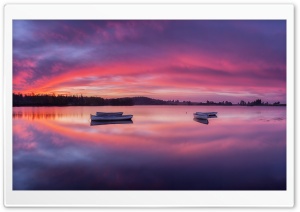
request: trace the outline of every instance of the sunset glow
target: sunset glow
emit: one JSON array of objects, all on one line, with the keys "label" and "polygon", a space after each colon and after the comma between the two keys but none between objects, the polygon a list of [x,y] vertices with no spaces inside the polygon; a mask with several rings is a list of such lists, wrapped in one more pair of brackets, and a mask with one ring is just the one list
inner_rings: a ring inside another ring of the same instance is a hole
[{"label": "sunset glow", "polygon": [[93,96],[108,98],[143,96],[164,100],[197,101],[231,101],[235,104],[241,100],[252,101],[259,98],[265,101],[286,103],[286,22],[279,20],[233,20],[229,21],[221,20],[157,20],[153,21],[101,20],[86,21],[44,20],[14,20],[13,25],[13,93],[59,94]]}]

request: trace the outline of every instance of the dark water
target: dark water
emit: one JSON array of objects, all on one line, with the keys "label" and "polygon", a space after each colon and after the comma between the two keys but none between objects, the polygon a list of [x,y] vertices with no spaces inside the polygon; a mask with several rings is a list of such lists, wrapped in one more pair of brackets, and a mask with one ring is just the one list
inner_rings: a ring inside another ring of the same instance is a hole
[{"label": "dark water", "polygon": [[[243,107],[233,106],[229,107],[181,106],[132,106],[130,107],[15,107],[13,111],[13,190],[20,190],[286,190],[286,107]],[[102,125],[90,125],[89,114],[97,111],[122,111],[126,114],[133,114],[133,123]],[[201,123],[194,120],[192,114],[196,111],[218,111],[218,118],[209,119],[209,123]]]}]

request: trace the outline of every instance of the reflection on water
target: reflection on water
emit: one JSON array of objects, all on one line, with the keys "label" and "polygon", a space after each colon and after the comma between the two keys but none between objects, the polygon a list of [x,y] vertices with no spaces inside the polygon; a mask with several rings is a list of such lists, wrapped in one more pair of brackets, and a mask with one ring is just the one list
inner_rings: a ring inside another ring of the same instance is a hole
[{"label": "reflection on water", "polygon": [[209,124],[209,120],[207,120],[213,118],[217,118],[217,116],[216,115],[211,115],[206,119],[200,118],[194,118],[193,120],[202,124],[204,124],[208,125]]},{"label": "reflection on water", "polygon": [[200,123],[208,125],[209,123],[208,119],[202,119],[194,118],[193,120]]},{"label": "reflection on water", "polygon": [[120,120],[118,121],[91,121],[90,124],[91,126],[102,125],[117,124],[131,124],[134,122],[131,120]]},{"label": "reflection on water", "polygon": [[[18,190],[282,190],[286,189],[286,107],[250,107],[160,106],[132,106],[130,107],[15,107],[13,111],[13,189]],[[89,117],[97,111],[122,111],[127,114],[133,114],[132,124],[104,124],[100,126],[93,126]],[[218,118],[209,119],[209,123],[200,124],[193,120],[193,112],[198,111],[208,111],[210,110],[218,111]]]}]

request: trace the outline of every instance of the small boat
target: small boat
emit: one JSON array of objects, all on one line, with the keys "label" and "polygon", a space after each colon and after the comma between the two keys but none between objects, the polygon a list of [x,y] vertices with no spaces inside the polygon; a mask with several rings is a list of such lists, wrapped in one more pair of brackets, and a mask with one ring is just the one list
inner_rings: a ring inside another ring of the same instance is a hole
[{"label": "small boat", "polygon": [[131,124],[134,122],[131,120],[121,120],[119,121],[91,121],[90,124],[92,126],[102,125],[117,124]]},{"label": "small boat", "polygon": [[203,113],[202,114],[198,113],[194,113],[194,118],[199,119],[207,119],[208,117],[208,115]]},{"label": "small boat", "polygon": [[128,120],[132,120],[130,119],[134,116],[132,115],[113,116],[102,116],[90,115],[90,119],[93,121],[113,121]]},{"label": "small boat", "polygon": [[193,120],[202,124],[204,124],[208,125],[209,123],[208,119],[202,119],[194,118]]},{"label": "small boat", "polygon": [[96,116],[122,116],[123,112],[96,112]]},{"label": "small boat", "polygon": [[196,112],[196,114],[207,114],[209,116],[216,116],[217,114],[217,112]]}]

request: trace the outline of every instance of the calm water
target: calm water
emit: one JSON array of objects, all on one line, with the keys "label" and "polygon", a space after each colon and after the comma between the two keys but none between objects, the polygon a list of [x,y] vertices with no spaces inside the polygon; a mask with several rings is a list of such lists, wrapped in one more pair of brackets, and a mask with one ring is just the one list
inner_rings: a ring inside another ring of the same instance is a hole
[{"label": "calm water", "polygon": [[[229,107],[181,106],[147,106],[113,107],[14,107],[13,112],[13,189],[18,190],[144,190],[279,190],[286,189],[286,107],[243,107],[233,106]],[[97,111],[122,111],[126,114],[133,114],[132,124],[91,125],[88,115]],[[209,123],[205,124],[194,121],[192,113],[196,111],[218,111],[218,118],[209,119]]]}]

